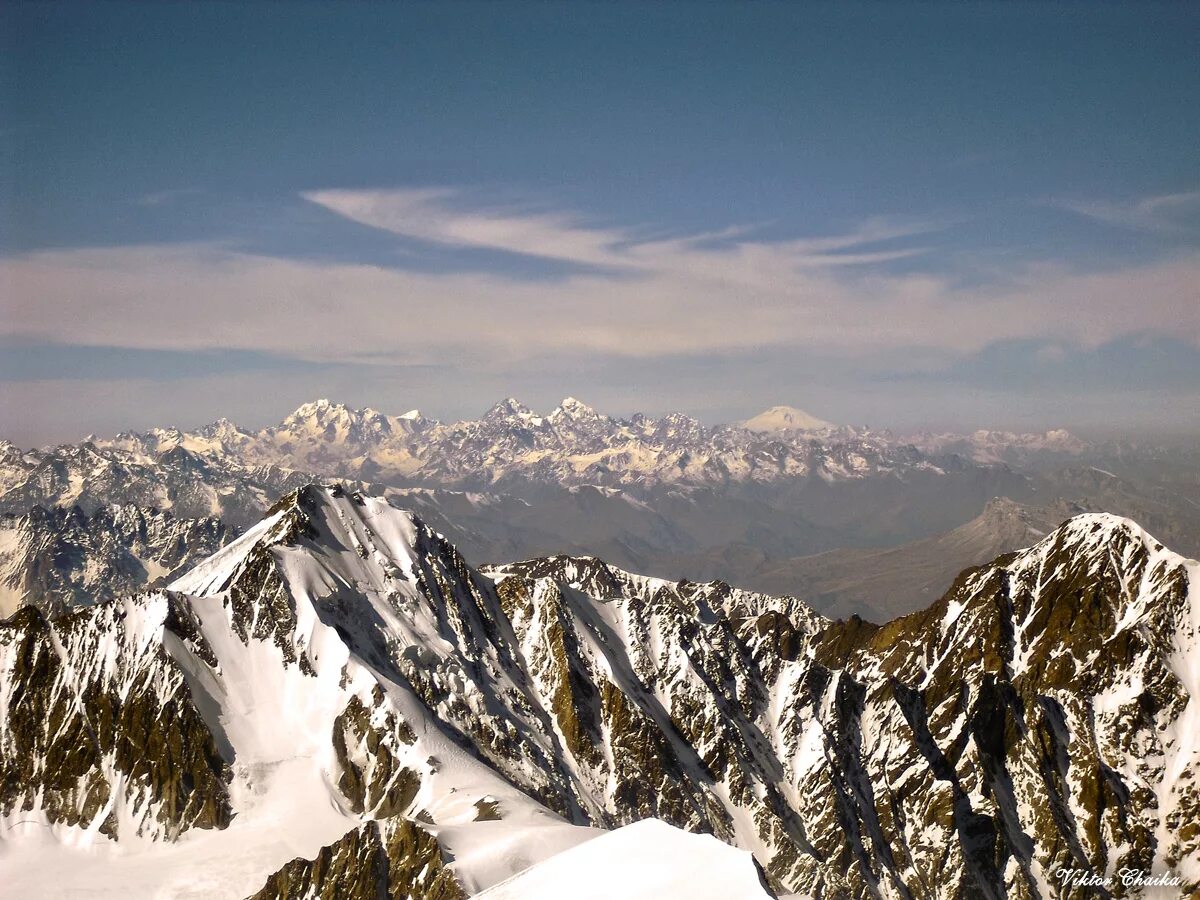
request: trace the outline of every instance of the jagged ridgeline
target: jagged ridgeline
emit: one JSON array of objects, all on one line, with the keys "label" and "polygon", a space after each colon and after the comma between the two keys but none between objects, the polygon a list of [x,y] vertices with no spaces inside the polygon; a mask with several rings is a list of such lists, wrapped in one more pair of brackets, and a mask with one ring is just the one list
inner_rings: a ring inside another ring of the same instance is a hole
[{"label": "jagged ridgeline", "polygon": [[[1160,896],[1190,896],[1200,882],[1200,565],[1171,553],[1130,521],[1103,515],[1078,515],[1033,547],[963,574],[933,607],[882,626],[825,620],[795,599],[632,575],[589,557],[551,557],[478,570],[415,515],[337,486],[309,486],[284,498],[257,525],[160,591],[119,598],[56,616],[28,606],[0,625],[0,889],[14,896],[55,895],[453,898],[475,895],[521,896],[515,873],[592,839],[602,849],[605,831],[651,817],[753,853],[764,882],[747,860],[744,896],[937,898],[1086,896],[1060,882],[1059,871],[1170,873],[1181,881]],[[677,861],[681,879],[704,868],[706,852]],[[1116,879],[1099,894],[1132,894]]]},{"label": "jagged ridgeline", "polygon": [[179,518],[168,512],[129,505],[105,505],[89,513],[78,506],[57,509],[34,506],[22,516],[0,516],[0,619],[12,613],[18,606],[33,605],[52,615],[166,583],[217,551],[238,533],[215,517]]}]

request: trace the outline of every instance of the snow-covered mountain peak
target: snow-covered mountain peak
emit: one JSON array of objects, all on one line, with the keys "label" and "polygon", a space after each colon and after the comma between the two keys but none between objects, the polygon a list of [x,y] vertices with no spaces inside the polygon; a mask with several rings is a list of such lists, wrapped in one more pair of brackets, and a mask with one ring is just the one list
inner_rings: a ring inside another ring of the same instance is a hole
[{"label": "snow-covered mountain peak", "polygon": [[1058,429],[1050,429],[1045,432],[1045,436],[1047,440],[1057,443],[1065,443],[1072,442],[1077,440],[1071,432],[1065,429],[1060,428]]},{"label": "snow-covered mountain peak", "polygon": [[1040,432],[1020,433],[1002,430],[978,429],[968,434],[948,433],[920,433],[907,438],[923,452],[936,453],[952,452],[985,464],[1000,462],[1010,463],[1034,460],[1040,458],[1055,458],[1079,456],[1089,449],[1089,444],[1065,429],[1058,428]]},{"label": "snow-covered mountain peak", "polygon": [[562,420],[595,420],[605,418],[593,408],[572,397],[566,397],[560,403],[550,414],[548,418],[555,422]]},{"label": "snow-covered mountain peak", "polygon": [[389,416],[369,407],[353,409],[343,404],[321,399],[303,405],[285,419],[277,428],[268,430],[277,440],[288,441],[298,440],[305,444],[347,445],[363,449],[388,440],[398,431],[411,432],[413,423]]},{"label": "snow-covered mountain peak", "polygon": [[[569,396],[547,415],[540,415],[510,396],[479,418],[444,424],[424,417],[416,409],[396,417],[370,408],[354,409],[324,398],[301,405],[278,425],[247,433],[228,421],[192,432],[153,429],[96,444],[106,452],[117,449],[147,460],[171,446],[180,446],[218,466],[256,470],[264,466],[319,476],[355,479],[397,486],[428,486],[491,490],[495,484],[520,482],[564,486],[587,484],[627,487],[652,487],[670,484],[702,486],[802,482],[814,477],[826,482],[858,481],[911,473],[944,474],[964,468],[954,454],[981,454],[994,462],[1014,450],[1010,444],[980,452],[968,437],[932,436],[927,447],[900,441],[885,433],[832,426],[791,407],[777,407],[744,424],[710,427],[685,414],[669,413],[655,419],[638,413],[626,420],[608,416]],[[36,469],[38,461],[23,462],[6,450],[0,457],[18,476]],[[90,472],[71,473],[66,484],[90,483]],[[80,452],[77,445],[54,450],[56,457]],[[30,484],[23,493],[41,492],[43,488]]]},{"label": "snow-covered mountain peak", "polygon": [[641,431],[656,442],[675,443],[691,449],[688,445],[698,445],[695,450],[708,450],[702,446],[709,432],[695,417],[680,413],[669,413],[657,419],[643,418],[637,423]]},{"label": "snow-covered mountain peak", "polygon": [[832,424],[795,407],[781,405],[772,407],[741,423],[742,427],[750,431],[760,433],[769,433],[795,431],[824,431],[837,427]]},{"label": "snow-covered mountain peak", "polygon": [[[504,845],[527,865],[596,833],[567,823],[555,810],[576,811],[545,714],[525,693],[514,640],[490,583],[471,570],[452,547],[412,516],[384,501],[327,485],[310,485],[289,495],[256,527],[161,593],[124,598],[50,621],[31,608],[0,626],[0,836],[23,849],[0,860],[0,884],[22,896],[45,896],[31,854],[46,853],[56,892],[245,898],[294,857],[301,868],[338,841],[342,864],[375,873],[352,852],[356,830],[369,825],[378,840],[399,831],[395,844],[373,850],[409,861],[411,872],[392,874],[414,896],[463,897],[457,881],[442,872],[438,846],[425,827],[441,833],[460,859],[457,876],[473,893],[515,872],[512,864],[472,866],[466,847],[497,837],[491,823],[504,820]],[[130,846],[144,852],[142,865],[124,864]]]},{"label": "snow-covered mountain peak", "polygon": [[198,431],[202,436],[221,439],[236,436],[249,437],[236,423],[225,417],[220,417]]},{"label": "snow-covered mountain peak", "polygon": [[364,407],[360,409],[352,408],[343,403],[322,399],[303,404],[283,420],[284,425],[295,423],[343,421],[355,420],[359,421],[384,420],[389,418],[382,413],[370,407]]},{"label": "snow-covered mountain peak", "polygon": [[[1132,677],[1130,670],[1158,666],[1157,679],[1173,666],[1182,673],[1195,670],[1194,660],[1200,653],[1200,593],[1192,586],[1200,583],[1200,565],[1169,550],[1132,520],[1104,513],[1086,513],[1070,518],[1033,545],[962,573],[943,597],[927,609],[889,623],[867,642],[894,672],[915,682],[946,684],[999,672],[1038,689],[1098,690]],[[1184,689],[1200,693],[1200,683],[1186,675]],[[1179,684],[1163,684],[1163,694],[1178,694]],[[937,647],[936,652],[913,652],[917,646]]]},{"label": "snow-covered mountain peak", "polygon": [[600,601],[635,604],[641,614],[666,614],[670,616],[685,612],[702,621],[711,621],[713,617],[739,619],[773,612],[788,616],[795,626],[812,635],[819,631],[829,623],[801,600],[791,597],[777,597],[733,587],[722,581],[698,582],[670,580],[626,571],[591,555],[556,555],[483,568],[484,572],[500,583],[512,577],[555,584],[582,592]]},{"label": "snow-covered mountain peak", "polygon": [[322,416],[332,410],[347,411],[345,405],[333,402],[326,398],[320,398],[302,404],[284,419],[284,423],[295,421],[303,421]]},{"label": "snow-covered mountain peak", "polygon": [[[1072,629],[1060,639],[1065,643],[1091,647],[1098,642],[1114,640],[1122,630],[1149,619],[1176,620],[1175,625],[1195,619],[1190,654],[1200,654],[1200,596],[1187,585],[1200,574],[1200,565],[1170,550],[1132,519],[1105,513],[1086,513],[1072,517],[1034,546],[1018,553],[1005,567],[1014,586],[1030,591],[1028,621],[1033,621],[1052,604],[1067,607]],[[1059,585],[1055,591],[1045,586]]]},{"label": "snow-covered mountain peak", "polygon": [[1142,565],[1151,556],[1159,557],[1173,565],[1183,565],[1184,558],[1166,549],[1163,545],[1132,519],[1107,513],[1085,512],[1072,517],[1034,546],[1019,554],[1017,558],[1060,559],[1066,557],[1078,561],[1091,561],[1097,565],[1110,566],[1127,573],[1134,567]]},{"label": "snow-covered mountain peak", "polygon": [[254,435],[244,430],[228,418],[222,417],[192,433],[182,434],[179,443],[189,449],[213,457],[235,457],[246,450],[256,439]]},{"label": "snow-covered mountain peak", "polygon": [[497,422],[515,419],[526,421],[539,418],[529,407],[512,397],[508,397],[494,405],[483,417],[481,421],[490,422]]},{"label": "snow-covered mountain peak", "polygon": [[[369,585],[380,591],[383,583],[411,566],[417,533],[426,527],[413,514],[393,507],[385,500],[351,493],[338,483],[311,483],[281,498],[271,508],[264,520],[170,586],[174,590],[201,596],[228,589],[256,558],[267,552],[280,559],[288,555],[294,564],[284,577],[297,579],[297,588],[306,593],[332,591],[337,583]],[[315,575],[314,567],[328,570],[327,575]]]}]

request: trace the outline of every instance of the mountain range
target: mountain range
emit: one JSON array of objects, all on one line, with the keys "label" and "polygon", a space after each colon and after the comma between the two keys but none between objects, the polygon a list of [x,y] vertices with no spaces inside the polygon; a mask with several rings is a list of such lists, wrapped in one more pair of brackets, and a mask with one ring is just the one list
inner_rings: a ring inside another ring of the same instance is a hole
[{"label": "mountain range", "polygon": [[624,420],[607,416],[569,396],[548,414],[539,415],[512,397],[499,402],[479,419],[446,424],[426,418],[417,409],[396,417],[369,408],[356,410],[324,399],[304,404],[276,425],[252,433],[223,420],[192,433],[167,428],[126,434],[96,444],[151,457],[177,447],[205,456],[235,461],[245,466],[268,465],[378,480],[393,484],[431,484],[490,490],[509,483],[696,486],[772,482],[810,476],[832,482],[888,472],[939,471],[938,459],[880,432],[828,426],[797,410],[771,410],[743,425],[709,427],[676,412],[657,419],[638,414]]},{"label": "mountain range", "polygon": [[32,507],[25,515],[0,517],[0,619],[10,615],[18,606],[30,604],[50,613],[110,600],[114,597],[165,584],[227,543],[237,532],[216,518],[180,519],[167,512],[127,505],[101,507],[88,515],[77,506],[69,508]]},{"label": "mountain range", "polygon": [[[1102,510],[1136,519],[1184,553],[1200,556],[1200,490],[1194,454],[1144,445],[1089,444],[1059,429],[1035,435],[996,431],[896,436],[885,431],[831,425],[792,407],[776,407],[739,425],[705,426],[682,414],[614,419],[569,398],[544,416],[511,399],[500,403],[479,419],[442,424],[415,411],[394,416],[322,400],[304,404],[277,425],[251,431],[224,420],[191,431],[164,428],[28,451],[0,441],[0,513],[25,517],[34,507],[80,509],[86,516],[113,505],[169,512],[180,519],[219,518],[229,529],[250,528],[278,498],[318,477],[332,477],[415,510],[475,560],[498,561],[553,554],[598,555],[616,565],[670,579],[717,578],[767,592],[799,594],[832,615],[857,614],[878,622],[929,603],[957,571],[1020,547],[1074,511]],[[40,565],[66,571],[68,566],[42,552]]]},{"label": "mountain range", "polygon": [[[1200,564],[1171,552],[1132,521],[1104,513],[1076,514],[1027,547],[962,572],[936,602],[883,625],[825,618],[802,601],[728,586],[635,575],[593,556],[555,555],[478,567],[417,514],[347,485],[329,482],[288,492],[253,526],[160,588],[59,611],[26,603],[0,627],[0,880],[14,896],[397,897],[546,897],[549,884],[574,896],[768,897],[1072,897],[1059,872],[1140,870],[1170,880],[1162,896],[1187,896],[1200,889]],[[1114,880],[1099,895],[1131,895]]]}]

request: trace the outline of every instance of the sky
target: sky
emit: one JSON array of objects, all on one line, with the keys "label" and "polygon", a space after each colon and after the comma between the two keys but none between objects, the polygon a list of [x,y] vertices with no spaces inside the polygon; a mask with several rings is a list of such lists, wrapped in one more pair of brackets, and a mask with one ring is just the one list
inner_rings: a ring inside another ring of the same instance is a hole
[{"label": "sky", "polygon": [[319,396],[396,413],[415,407],[444,420],[476,416],[507,395],[544,410],[571,394],[608,413],[684,411],[711,423],[738,420],[776,403],[801,407],[827,420],[892,428],[1063,427],[1118,433],[1200,433],[1200,4],[413,3],[403,4],[0,4],[0,436],[28,446],[157,425],[195,426],[223,416],[258,427]]}]

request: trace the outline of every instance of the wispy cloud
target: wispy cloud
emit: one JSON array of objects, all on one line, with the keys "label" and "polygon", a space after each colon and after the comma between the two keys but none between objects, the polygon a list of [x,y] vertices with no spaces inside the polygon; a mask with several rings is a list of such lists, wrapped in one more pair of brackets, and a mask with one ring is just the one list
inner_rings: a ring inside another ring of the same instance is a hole
[{"label": "wispy cloud", "polygon": [[456,247],[490,250],[629,273],[662,271],[691,265],[700,257],[726,261],[737,252],[754,246],[768,247],[774,257],[797,265],[862,265],[892,260],[920,252],[915,248],[849,253],[854,249],[920,235],[941,227],[941,223],[919,222],[898,223],[874,218],[849,234],[769,243],[752,240],[753,227],[741,226],[668,238],[656,237],[644,228],[620,228],[591,225],[580,216],[523,205],[469,205],[470,197],[452,189],[402,189],[379,191],[319,191],[304,193],[304,198],[350,220],[401,236]]},{"label": "wispy cloud", "polygon": [[1151,232],[1200,233],[1200,191],[1191,191],[1121,200],[1083,200],[1058,198],[1045,201],[1047,205],[1066,210],[1096,221],[1118,227]]},{"label": "wispy cloud", "polygon": [[630,262],[614,249],[626,239],[620,231],[589,227],[566,213],[538,211],[530,208],[496,207],[477,209],[463,209],[454,205],[459,193],[448,189],[417,189],[377,191],[317,191],[303,194],[306,199],[353,221],[399,235],[451,246],[494,250],[585,265],[623,267]]},{"label": "wispy cloud", "polygon": [[49,250],[0,260],[0,335],[32,341],[175,350],[244,350],[314,361],[470,366],[494,371],[546,355],[649,358],[780,349],[866,359],[881,352],[970,354],[998,340],[1033,339],[1094,347],[1128,334],[1159,333],[1200,345],[1200,253],[1097,273],[1046,265],[1023,267],[971,283],[908,266],[902,270],[879,264],[922,251],[915,241],[933,242],[938,223],[871,220],[846,234],[782,241],[758,239],[747,229],[671,237],[649,236],[645,229],[589,225],[581,216],[541,209],[470,207],[453,191],[315,192],[308,199],[349,218],[409,238],[575,263],[580,269],[551,282],[481,271],[417,271],[328,260],[282,259],[209,244]]}]

